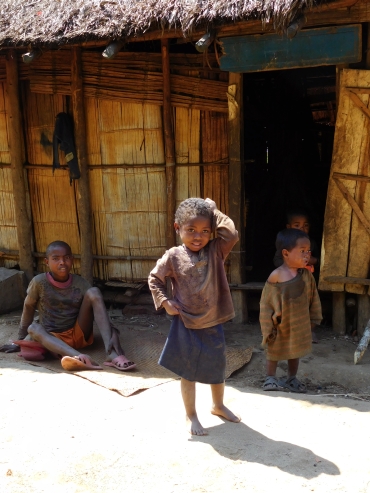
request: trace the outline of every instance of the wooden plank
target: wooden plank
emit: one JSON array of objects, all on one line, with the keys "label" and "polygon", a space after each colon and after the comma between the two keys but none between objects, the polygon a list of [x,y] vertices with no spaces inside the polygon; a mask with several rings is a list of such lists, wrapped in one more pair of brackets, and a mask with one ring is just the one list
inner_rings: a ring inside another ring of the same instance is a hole
[{"label": "wooden plank", "polygon": [[82,77],[82,72],[81,49],[74,47],[71,54],[71,77],[72,99],[75,137],[75,142],[81,176],[78,181],[78,188],[77,201],[81,242],[81,253],[83,254],[81,260],[81,274],[88,282],[93,283],[92,219],[91,210],[88,170],[87,163],[86,132],[85,107]]},{"label": "wooden plank", "polygon": [[17,59],[16,50],[11,48],[7,53],[6,62],[6,92],[7,96],[6,101],[7,106],[9,146],[11,161],[11,171],[14,200],[15,216],[17,227],[18,248],[20,253],[19,263],[29,282],[34,274],[34,270],[32,253],[32,225],[27,200],[27,196],[25,184],[25,172],[23,168],[24,154],[23,128],[21,115]]},{"label": "wooden plank", "polygon": [[351,180],[358,181],[370,182],[370,177],[366,176],[349,174],[343,173],[338,173],[334,172],[332,176],[333,176],[334,179],[338,178],[339,179]]},{"label": "wooden plank", "polygon": [[370,316],[370,298],[368,294],[357,295],[357,335],[362,338],[365,328],[369,322]]},{"label": "wooden plank", "polygon": [[173,225],[173,221],[175,213],[176,204],[175,189],[175,178],[176,180],[175,169],[176,160],[175,153],[175,143],[173,125],[173,118],[171,104],[170,60],[169,55],[169,43],[167,39],[162,39],[161,42],[163,85],[163,121],[165,152],[166,174],[167,208],[167,215],[166,238],[167,248],[170,248],[176,244],[176,235]]},{"label": "wooden plank", "polygon": [[261,291],[262,291],[265,285],[265,282],[247,282],[249,283],[239,284],[231,284],[229,285],[230,289],[240,290]]},{"label": "wooden plank", "polygon": [[[368,277],[370,262],[369,254],[370,244],[370,225],[369,221],[370,215],[370,205],[369,201],[370,187],[365,181],[355,181],[355,189],[354,198],[356,205],[353,209],[351,231],[349,246],[347,276],[364,278]],[[353,96],[361,103],[360,109],[354,105],[353,111],[363,116],[362,122],[362,126],[357,128],[356,132],[361,135],[360,147],[354,151],[357,161],[357,169],[355,173],[364,176],[370,176],[370,170],[369,156],[370,148],[370,137],[369,139],[370,125],[369,117],[370,93]],[[357,84],[350,84],[359,88],[370,89],[370,80],[369,71],[361,71]],[[361,295],[367,293],[367,288],[361,285],[355,284],[345,284],[345,291]],[[346,87],[350,86],[347,82]]]},{"label": "wooden plank", "polygon": [[328,276],[324,278],[325,281],[335,283],[354,284],[358,284],[366,286],[370,286],[370,279],[357,277],[339,276]]},{"label": "wooden plank", "polygon": [[[346,91],[349,97],[356,106],[369,118],[370,118],[370,111],[369,109],[362,101],[354,91],[346,87]],[[366,93],[362,92],[362,94],[368,94],[370,93]]]},{"label": "wooden plank", "polygon": [[[366,249],[364,245],[363,228],[360,236],[353,232],[352,222],[358,220],[348,202],[343,199],[343,195],[333,178],[335,173],[364,176],[369,175],[362,167],[361,163],[367,160],[366,149],[368,137],[368,131],[364,124],[368,120],[346,95],[345,87],[370,87],[370,72],[366,71],[343,69],[341,73],[341,89],[334,141],[332,162],[327,196],[322,247],[319,289],[331,291],[344,291],[344,283],[329,283],[324,280],[329,276],[340,276],[367,277],[367,271],[363,272],[367,267],[368,261]],[[349,194],[356,200],[366,217],[370,216],[362,207],[361,201],[356,199],[356,193],[357,181],[350,180],[345,184]],[[359,256],[360,272],[347,270],[349,257]],[[357,239],[357,243],[352,241],[352,237]],[[369,240],[366,232],[366,238],[365,242]],[[362,98],[369,98],[365,94]],[[345,285],[347,290],[349,285]]]},{"label": "wooden plank", "polygon": [[[243,75],[230,72],[228,89],[229,101],[229,120],[228,124],[229,160],[230,164],[229,169],[229,215],[233,220],[238,231],[240,239],[229,256],[230,261],[229,282],[233,284],[244,284],[244,278],[244,237],[244,189],[243,168],[242,164],[244,160],[243,155]],[[232,295],[236,316],[234,322],[241,323],[247,321],[248,317],[246,300],[245,295],[242,290],[233,290]]]},{"label": "wooden plank", "polygon": [[370,223],[363,213],[355,200],[350,194],[350,193],[344,185],[339,179],[333,179],[344,197],[350,205],[369,235],[370,235]]},{"label": "wooden plank", "polygon": [[222,70],[233,72],[254,72],[271,70],[296,68],[359,62],[362,57],[361,44],[362,38],[362,25],[358,25],[311,29],[307,29],[300,32],[292,39],[276,34],[271,34],[220,38],[224,54],[220,59],[220,65]]},{"label": "wooden plank", "polygon": [[346,331],[345,303],[345,292],[333,292],[332,309],[332,323],[333,331],[340,335],[344,335]]}]

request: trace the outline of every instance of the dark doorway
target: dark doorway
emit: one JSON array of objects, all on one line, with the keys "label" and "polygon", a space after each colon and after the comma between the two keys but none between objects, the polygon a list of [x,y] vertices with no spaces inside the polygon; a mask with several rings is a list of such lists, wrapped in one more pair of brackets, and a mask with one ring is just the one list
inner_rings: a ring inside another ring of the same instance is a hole
[{"label": "dark doorway", "polygon": [[311,227],[310,235],[321,247],[321,242],[324,214],[334,135],[336,106],[335,67],[320,67],[315,68],[244,74],[244,119],[245,190],[247,205],[246,230],[246,259],[247,281],[264,281],[274,268],[273,261],[275,250],[275,240],[277,232],[285,227],[287,210],[294,208],[304,209],[310,217]]}]

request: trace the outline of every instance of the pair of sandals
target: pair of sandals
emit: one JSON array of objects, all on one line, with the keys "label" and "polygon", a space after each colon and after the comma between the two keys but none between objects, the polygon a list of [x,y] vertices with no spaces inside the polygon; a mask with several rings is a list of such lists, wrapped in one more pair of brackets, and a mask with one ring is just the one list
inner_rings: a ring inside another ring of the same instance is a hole
[{"label": "pair of sandals", "polygon": [[[46,348],[36,341],[26,340],[15,340],[12,344],[20,347],[20,352],[19,356],[23,358],[27,361],[41,361],[45,359],[49,352]],[[71,371],[96,370],[103,370],[102,366],[94,364],[89,357],[85,355],[83,359],[76,357],[65,356],[61,358],[61,364],[64,370]],[[123,354],[111,360],[103,363],[104,366],[112,367],[120,371],[127,371],[136,368],[136,364],[128,360]],[[51,353],[57,360],[61,357],[56,354]]]},{"label": "pair of sandals", "polygon": [[294,393],[306,393],[307,391],[306,385],[301,382],[294,376],[283,378],[279,380],[273,376],[267,376],[264,383],[262,387],[264,391],[276,391],[286,389]]}]

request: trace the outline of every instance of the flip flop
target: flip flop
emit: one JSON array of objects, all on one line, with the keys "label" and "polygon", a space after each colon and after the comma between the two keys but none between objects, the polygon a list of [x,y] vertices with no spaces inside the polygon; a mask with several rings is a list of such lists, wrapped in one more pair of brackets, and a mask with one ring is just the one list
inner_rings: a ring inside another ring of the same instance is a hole
[{"label": "flip flop", "polygon": [[25,340],[17,340],[12,342],[17,345],[21,347],[19,356],[28,361],[41,361],[45,359],[45,355],[49,352],[46,348],[39,343],[35,341]]},{"label": "flip flop", "polygon": [[64,356],[61,360],[61,364],[64,370],[71,371],[97,370],[102,370],[103,368],[99,365],[93,365],[89,359],[87,363],[85,363],[76,357]]},{"label": "flip flop", "polygon": [[[128,360],[124,355],[120,355],[111,361],[104,362],[105,367],[106,366],[113,367],[120,371],[127,371],[136,368],[136,364],[135,363]],[[126,365],[127,366],[122,366],[122,365]]]},{"label": "flip flop", "polygon": [[306,385],[299,381],[296,377],[297,376],[292,376],[286,379],[283,379],[279,381],[279,385],[285,388],[294,393],[306,393],[307,391]]}]

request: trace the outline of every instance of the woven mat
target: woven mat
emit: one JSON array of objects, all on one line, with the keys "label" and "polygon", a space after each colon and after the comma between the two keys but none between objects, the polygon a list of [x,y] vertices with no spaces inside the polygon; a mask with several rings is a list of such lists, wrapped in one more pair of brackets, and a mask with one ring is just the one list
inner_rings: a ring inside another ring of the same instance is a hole
[{"label": "woven mat", "polygon": [[[90,371],[74,372],[74,374],[106,388],[117,392],[124,396],[128,396],[138,391],[150,388],[179,378],[178,376],[157,364],[158,360],[166,339],[163,335],[151,330],[138,330],[125,328],[119,326],[121,334],[121,343],[128,358],[137,364],[137,368],[128,372],[124,372],[108,367],[104,367],[104,371]],[[249,362],[252,356],[252,348],[226,347],[226,353],[227,361],[226,378]],[[105,353],[103,343],[99,332],[94,328],[94,343],[83,351],[101,365],[105,360]],[[7,343],[10,338],[15,339],[18,327],[0,324],[0,345]],[[32,365],[44,367],[56,372],[64,372],[58,359],[47,359],[39,362],[27,362]],[[5,357],[19,360],[19,357],[14,353],[2,356],[3,364]]]}]

